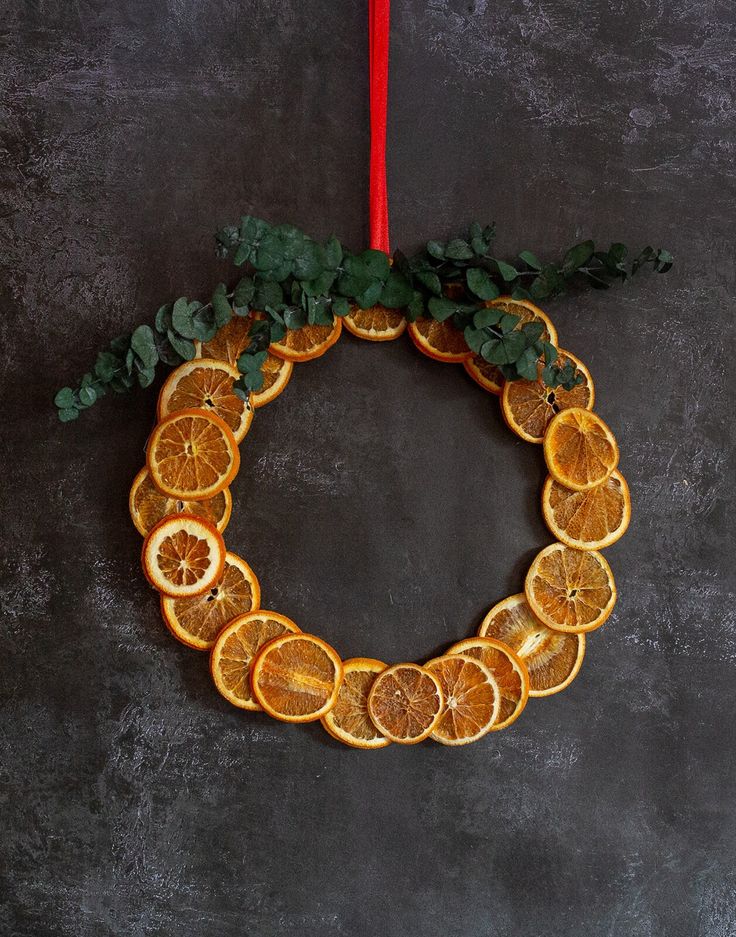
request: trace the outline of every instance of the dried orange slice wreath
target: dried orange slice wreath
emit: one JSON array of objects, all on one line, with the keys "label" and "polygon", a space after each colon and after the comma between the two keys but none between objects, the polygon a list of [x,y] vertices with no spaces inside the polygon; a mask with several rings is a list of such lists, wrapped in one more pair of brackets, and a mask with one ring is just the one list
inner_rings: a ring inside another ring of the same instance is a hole
[{"label": "dried orange slice wreath", "polygon": [[[541,366],[536,380],[505,381],[499,369],[472,353],[453,324],[424,318],[408,324],[401,314],[378,306],[371,309],[353,308],[332,326],[306,325],[271,345],[263,365],[264,385],[246,401],[233,392],[237,360],[250,343],[250,329],[259,313],[235,317],[209,342],[196,345],[197,357],[177,368],[164,384],[159,397],[158,422],[148,442],[146,464],[133,481],[129,499],[130,517],[144,539],[142,558],[145,575],[160,594],[163,620],[175,638],[192,648],[209,652],[212,681],[222,697],[240,710],[263,711],[285,723],[319,721],[332,738],[354,749],[380,749],[395,743],[412,746],[428,738],[449,746],[465,745],[512,725],[526,710],[528,700],[551,696],[567,688],[579,673],[586,652],[586,634],[600,627],[610,615],[618,596],[610,565],[599,551],[615,543],[626,531],[632,511],[627,481],[618,469],[619,449],[610,428],[593,411],[596,390],[586,366],[569,352],[559,351],[560,361],[573,366],[580,382],[571,390],[546,387]],[[501,599],[486,614],[476,635],[452,644],[444,654],[422,665],[408,661],[392,665],[363,656],[343,660],[335,649],[282,614],[261,609],[259,580],[246,561],[226,550],[222,535],[232,512],[229,486],[240,466],[238,445],[249,430],[255,409],[273,401],[286,387],[296,362],[309,361],[326,353],[339,340],[343,322],[347,331],[369,341],[392,341],[406,330],[419,351],[435,360],[460,364],[479,387],[500,397],[502,417],[518,437],[541,446],[549,474],[541,492],[542,515],[555,540],[537,554],[527,572],[523,592]],[[544,312],[528,301],[502,297],[485,305],[544,327],[543,340],[557,344],[557,330]]]}]

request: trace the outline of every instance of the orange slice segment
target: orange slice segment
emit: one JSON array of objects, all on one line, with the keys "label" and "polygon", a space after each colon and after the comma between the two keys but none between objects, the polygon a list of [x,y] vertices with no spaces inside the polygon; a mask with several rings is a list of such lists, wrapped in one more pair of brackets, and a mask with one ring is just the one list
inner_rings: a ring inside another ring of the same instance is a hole
[{"label": "orange slice segment", "polygon": [[286,722],[302,723],[317,720],[331,710],[335,703],[343,677],[342,661],[336,651],[322,639],[309,634],[287,634],[266,643],[255,658],[251,670],[251,686],[254,697],[261,707],[273,717]]},{"label": "orange slice segment", "polygon": [[473,353],[473,356],[463,362],[463,367],[471,378],[480,386],[485,390],[496,395],[500,395],[503,389],[505,383],[505,379],[499,368],[495,365],[488,362],[479,355]]},{"label": "orange slice segment", "polygon": [[[203,344],[196,343],[199,357],[210,358],[226,362],[235,367],[239,357],[250,345],[250,330],[254,315],[240,316],[234,315],[228,323],[220,329],[211,341]],[[293,363],[268,354],[262,368],[264,379],[262,387],[251,394],[251,405],[256,409],[271,402],[286,388],[293,371]]]},{"label": "orange slice segment", "polygon": [[376,676],[388,667],[385,663],[371,658],[353,658],[343,662],[344,677],[334,706],[321,720],[324,727],[334,738],[352,747],[362,749],[375,749],[388,746],[391,742],[380,733],[370,718],[367,707],[368,696]]},{"label": "orange slice segment", "polygon": [[378,305],[368,309],[363,309],[353,306],[350,313],[343,318],[344,327],[355,336],[372,341],[384,341],[396,339],[403,334],[407,325],[407,320],[400,310],[388,309],[382,306]]},{"label": "orange slice segment", "polygon": [[288,330],[283,338],[278,342],[272,343],[269,349],[272,354],[280,358],[292,361],[302,362],[314,359],[321,356],[335,344],[340,336],[342,328],[342,318],[336,317],[332,325],[306,325],[299,329]]},{"label": "orange slice segment", "polygon": [[463,362],[471,357],[474,353],[468,347],[462,332],[453,326],[449,320],[441,322],[431,318],[420,318],[408,325],[408,333],[416,347],[424,354],[435,360],[451,363]]},{"label": "orange slice segment", "polygon": [[575,633],[591,631],[601,626],[609,616],[615,604],[617,595],[612,570],[602,554],[594,551],[576,550],[560,543],[554,543],[541,551],[532,562],[525,581],[525,594],[532,612],[545,624],[555,630]]},{"label": "orange slice segment", "polygon": [[557,330],[548,316],[538,307],[530,301],[522,299],[516,300],[509,296],[502,296],[485,303],[486,307],[499,309],[506,314],[519,316],[520,321],[517,327],[530,322],[540,322],[546,327],[541,337],[543,341],[547,341],[556,346],[558,342]]},{"label": "orange slice segment", "polygon": [[162,593],[176,598],[189,597],[201,594],[212,588],[222,576],[226,553],[222,536],[213,525],[201,518],[186,514],[177,514],[165,518],[154,527],[145,539],[142,550],[142,564],[144,572],[152,586]]},{"label": "orange slice segment", "polygon": [[560,364],[574,363],[578,373],[583,375],[583,382],[568,391],[561,387],[552,389],[546,386],[541,378],[543,368],[540,362],[538,369],[538,377],[536,381],[521,380],[505,382],[501,397],[502,416],[510,429],[524,440],[535,443],[542,443],[548,425],[557,413],[569,407],[592,409],[595,400],[593,380],[584,364],[572,354],[560,349],[558,359]]},{"label": "orange slice segment", "polygon": [[448,654],[459,654],[479,660],[486,666],[496,680],[500,694],[500,708],[498,718],[491,727],[491,731],[497,731],[510,725],[518,718],[526,705],[529,696],[530,680],[526,665],[510,647],[499,640],[489,637],[474,637],[457,642],[448,650]]},{"label": "orange slice segment", "polygon": [[400,744],[415,744],[429,737],[436,727],[441,717],[444,703],[441,685],[437,677],[424,668],[412,663],[401,663],[388,668],[376,677],[368,697],[368,713],[375,726],[384,737]]},{"label": "orange slice segment", "polygon": [[184,644],[197,650],[210,650],[218,635],[227,623],[237,616],[257,609],[260,603],[260,587],[254,572],[244,560],[232,552],[227,552],[222,575],[212,588],[205,593],[189,598],[174,598],[162,595],[161,604],[163,620],[173,635]]},{"label": "orange slice segment", "polygon": [[233,383],[241,377],[239,371],[228,363],[212,359],[200,358],[183,363],[171,373],[162,387],[158,401],[158,417],[159,421],[174,412],[194,408],[205,410],[219,416],[229,427],[238,443],[246,436],[253,419],[253,406],[240,398],[233,392]]},{"label": "orange slice segment", "polygon": [[585,491],[569,490],[549,475],[544,485],[542,495],[542,507],[545,520],[550,530],[557,539],[566,545],[579,549],[600,550],[613,544],[627,531],[631,516],[631,499],[626,479],[615,469],[605,482]]},{"label": "orange slice segment", "polygon": [[216,687],[223,697],[239,708],[252,711],[260,711],[261,707],[254,698],[251,687],[251,667],[254,658],[267,643],[285,634],[301,633],[299,627],[287,617],[271,611],[260,610],[237,616],[224,627],[213,644],[210,660],[210,671]]},{"label": "orange slice segment", "polygon": [[570,634],[553,631],[536,618],[529,607],[525,595],[521,593],[508,597],[492,607],[485,617],[479,629],[479,636],[494,638],[509,646],[525,664],[529,675],[529,696],[534,697],[543,697],[555,694],[566,688],[578,674],[584,658],[586,643],[584,634]]},{"label": "orange slice segment", "polygon": [[553,478],[565,487],[579,491],[584,491],[601,484],[609,477],[618,464],[619,452],[615,437],[603,420],[594,413],[582,408],[574,407],[560,412],[550,422],[544,437],[544,454],[548,469]]},{"label": "orange slice segment", "polygon": [[229,427],[215,414],[199,409],[189,409],[176,412],[163,419],[153,430],[147,446],[147,466],[152,479],[157,488],[170,497],[191,501],[199,501],[211,498],[228,486],[238,471],[240,459],[237,444]]},{"label": "orange slice segment", "polygon": [[146,536],[155,525],[166,516],[175,513],[187,513],[202,517],[215,525],[220,532],[224,530],[230,518],[232,509],[232,500],[229,489],[225,489],[210,499],[196,502],[172,498],[160,492],[152,482],[148,469],[144,467],[139,471],[134,480],[129,493],[129,510],[132,521],[141,535]]},{"label": "orange slice segment", "polygon": [[500,705],[500,691],[493,675],[480,659],[460,654],[449,654],[434,659],[425,664],[425,668],[437,677],[442,689],[444,704],[440,718],[431,735],[432,739],[446,745],[457,746],[471,743],[478,740],[489,732],[498,718]]}]

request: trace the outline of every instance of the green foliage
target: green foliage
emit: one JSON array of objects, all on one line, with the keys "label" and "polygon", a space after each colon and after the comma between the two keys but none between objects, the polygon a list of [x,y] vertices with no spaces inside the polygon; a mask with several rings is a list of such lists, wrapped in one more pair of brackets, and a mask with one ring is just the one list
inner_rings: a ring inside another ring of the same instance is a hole
[{"label": "green foliage", "polygon": [[518,317],[484,305],[504,293],[542,303],[576,287],[604,288],[624,282],[646,266],[662,274],[670,269],[674,260],[668,251],[646,247],[628,263],[627,247],[617,242],[602,252],[589,239],[571,247],[558,263],[543,262],[530,250],[522,250],[513,262],[497,258],[491,253],[496,227],[471,224],[466,235],[445,241],[433,240],[411,258],[395,251],[392,261],[381,251],[367,250],[353,255],[333,235],[321,244],[290,224],[276,225],[245,215],[238,224],[225,227],[216,234],[217,255],[244,270],[232,291],[219,282],[207,304],[181,297],[160,307],[152,325],[145,324],[111,342],[76,388],[63,387],[54,398],[61,421],[74,420],[109,390],[122,394],[137,384],[145,388],[154,381],[158,363],[173,367],[196,356],[196,342],[209,342],[233,315],[246,316],[257,311],[260,317],[252,321],[249,346],[237,362],[240,375],[234,390],[245,399],[263,385],[262,367],[270,344],[283,338],[287,330],[312,325],[332,325],[336,317],[346,316],[352,306],[367,308],[377,304],[402,311],[410,322],[427,315],[461,330],[470,349],[498,367],[507,380],[535,379],[541,361],[543,378],[551,386],[572,387],[581,380],[571,365],[559,366],[556,348],[542,339],[543,326],[538,323],[519,324]]}]

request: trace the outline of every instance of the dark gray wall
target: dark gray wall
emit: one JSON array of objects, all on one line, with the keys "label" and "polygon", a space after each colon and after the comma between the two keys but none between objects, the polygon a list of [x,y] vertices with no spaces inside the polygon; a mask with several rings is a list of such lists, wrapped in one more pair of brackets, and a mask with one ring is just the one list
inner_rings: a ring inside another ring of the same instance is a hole
[{"label": "dark gray wall", "polygon": [[[5,2],[0,15],[2,452],[0,814],[0,933],[20,937],[267,937],[279,935],[698,937],[732,937],[736,932],[734,785],[734,377],[734,6],[714,0],[395,2],[392,40],[389,165],[393,240],[404,248],[461,229],[469,219],[498,220],[501,253],[528,247],[550,256],[582,236],[668,245],[679,261],[670,276],[644,278],[628,289],[564,299],[551,307],[563,344],[584,359],[596,377],[600,412],[617,431],[636,514],[628,536],[608,552],[621,592],[616,614],[592,640],[576,684],[557,698],[532,702],[516,727],[462,751],[433,745],[365,754],[341,748],[318,727],[294,728],[232,710],[211,687],[205,658],[170,639],[138,565],[139,538],[127,519],[126,496],[154,416],[154,390],[104,402],[73,425],[58,425],[50,401],[55,389],[84,371],[101,345],[178,294],[200,295],[230,271],[212,258],[213,230],[247,211],[300,224],[320,237],[334,231],[356,248],[366,243],[366,49],[364,3],[158,0]],[[406,341],[374,346],[346,336],[326,358],[299,368],[286,394],[259,414],[245,444],[228,541],[262,577],[264,601],[331,640],[342,654],[421,659],[472,631],[489,604],[520,588],[529,559],[549,538],[536,505],[543,474],[541,454],[503,428],[496,403],[453,368],[422,359]]]}]

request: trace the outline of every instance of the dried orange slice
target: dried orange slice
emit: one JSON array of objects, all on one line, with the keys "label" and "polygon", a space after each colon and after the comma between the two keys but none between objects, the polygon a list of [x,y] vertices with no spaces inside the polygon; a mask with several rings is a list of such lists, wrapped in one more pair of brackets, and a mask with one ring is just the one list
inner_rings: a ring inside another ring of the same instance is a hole
[{"label": "dried orange slice", "polygon": [[380,305],[367,309],[363,309],[353,306],[350,313],[343,318],[344,327],[355,336],[374,341],[384,341],[396,339],[403,334],[407,325],[407,320],[400,310],[388,309]]},{"label": "dried orange slice", "polygon": [[240,461],[238,447],[230,428],[215,414],[199,409],[189,409],[176,412],[163,419],[153,430],[147,446],[147,466],[155,486],[170,497],[191,501],[199,501],[211,498],[227,487],[237,473]]},{"label": "dried orange slice", "polygon": [[460,654],[447,654],[427,662],[424,667],[436,677],[441,685],[444,703],[441,716],[431,735],[432,739],[446,745],[458,746],[471,743],[478,740],[489,732],[498,718],[501,698],[500,691],[493,674],[480,659]]},{"label": "dried orange slice", "polygon": [[142,550],[142,563],[144,572],[151,585],[162,593],[177,598],[189,597],[201,594],[212,588],[219,580],[223,571],[226,553],[222,536],[213,525],[201,518],[186,514],[177,514],[165,518],[154,527],[145,539]]},{"label": "dried orange slice", "polygon": [[204,343],[195,342],[197,357],[221,360],[235,367],[238,359],[251,343],[250,332],[254,316],[249,314],[245,316],[233,315],[228,323],[221,327],[210,341]]},{"label": "dried orange slice", "polygon": [[417,348],[432,359],[451,363],[456,362],[462,362],[470,358],[474,354],[468,347],[462,332],[453,326],[449,320],[441,322],[431,318],[420,318],[408,324],[408,333]]},{"label": "dried orange slice", "polygon": [[320,719],[324,728],[336,739],[352,747],[363,749],[376,749],[389,745],[390,741],[381,734],[371,720],[367,708],[367,701],[369,693],[377,674],[386,669],[387,665],[380,661],[369,658],[353,658],[343,662],[344,677],[334,707]]},{"label": "dried orange slice", "polygon": [[[254,315],[240,316],[234,315],[228,323],[220,329],[212,340],[206,343],[196,343],[199,357],[210,358],[227,362],[235,367],[239,357],[250,345],[250,330]],[[251,394],[251,402],[254,408],[262,407],[276,398],[285,388],[293,372],[293,363],[268,354],[262,367],[264,379],[262,387]]]},{"label": "dried orange slice", "polygon": [[556,346],[558,342],[558,337],[556,329],[549,317],[539,308],[530,301],[522,299],[516,300],[509,296],[501,296],[485,303],[486,307],[499,309],[505,313],[518,316],[520,320],[518,326],[532,322],[540,322],[546,327],[541,337],[543,341],[547,341]]},{"label": "dried orange slice", "polygon": [[135,526],[141,535],[146,536],[156,523],[168,515],[176,513],[187,513],[202,517],[215,525],[220,532],[224,530],[231,516],[232,500],[229,489],[225,489],[210,499],[196,502],[172,498],[160,492],[152,482],[148,470],[145,466],[137,474],[129,492],[129,512]]},{"label": "dried orange slice", "polygon": [[260,603],[260,586],[252,569],[241,557],[227,551],[222,575],[212,588],[205,593],[189,598],[174,598],[167,596],[161,597],[161,608],[164,621],[173,635],[184,644],[197,650],[210,650],[220,632],[228,622],[237,616],[258,608]]},{"label": "dried orange slice", "polygon": [[282,635],[265,644],[254,659],[251,669],[251,688],[257,703],[273,717],[283,721],[298,723],[317,720],[334,707],[343,678],[342,662],[335,649],[318,637],[302,633]]},{"label": "dried orange slice", "polygon": [[530,680],[526,665],[510,647],[497,639],[489,637],[473,637],[461,641],[451,646],[447,654],[459,654],[479,660],[489,669],[496,681],[500,694],[500,708],[498,718],[491,727],[491,731],[497,731],[510,725],[518,718],[526,705],[529,696]]},{"label": "dried orange slice", "polygon": [[253,659],[268,642],[285,634],[301,633],[299,627],[287,617],[271,611],[260,610],[237,616],[224,627],[213,644],[210,660],[210,669],[216,688],[229,702],[240,708],[253,711],[261,710],[252,693],[250,676]]},{"label": "dried orange slice", "polygon": [[293,362],[279,358],[272,354],[268,354],[262,366],[263,382],[261,388],[251,394],[252,405],[257,409],[268,404],[281,394],[287,385],[293,372]]},{"label": "dried orange slice", "polygon": [[536,618],[529,607],[525,595],[521,593],[509,597],[496,604],[486,615],[479,629],[479,636],[494,638],[509,646],[525,664],[529,675],[529,696],[534,697],[543,697],[555,694],[566,688],[578,674],[585,654],[586,642],[584,634],[572,634],[553,631]]},{"label": "dried orange slice", "polygon": [[342,318],[335,317],[334,323],[330,325],[306,325],[299,329],[287,330],[281,341],[270,344],[269,351],[275,356],[291,361],[302,362],[314,359],[321,356],[335,344],[340,336],[342,328]]},{"label": "dried orange slice", "polygon": [[500,395],[503,389],[505,383],[505,379],[499,368],[495,365],[488,362],[479,355],[475,354],[471,357],[463,362],[463,366],[470,377],[485,390],[496,395]]},{"label": "dried orange slice", "polygon": [[550,422],[544,437],[544,454],[548,469],[553,478],[565,487],[579,491],[584,491],[601,484],[609,477],[618,464],[619,450],[615,437],[604,421],[594,413],[580,407],[574,407],[560,412]]},{"label": "dried orange slice", "polygon": [[566,488],[549,475],[542,490],[542,507],[545,520],[550,530],[557,539],[566,545],[579,549],[600,550],[613,544],[626,532],[631,516],[631,499],[625,477],[615,469],[605,482],[585,491],[577,491]]},{"label": "dried orange slice", "polygon": [[577,633],[591,631],[601,626],[609,616],[615,604],[617,595],[612,570],[602,554],[592,551],[573,549],[560,543],[554,543],[541,551],[532,562],[525,581],[525,594],[532,612],[545,624],[555,630]]},{"label": "dried orange slice", "polygon": [[186,409],[198,408],[214,413],[228,425],[238,443],[246,436],[253,419],[253,405],[249,402],[245,402],[233,392],[233,383],[241,377],[239,371],[228,363],[211,359],[202,358],[184,362],[169,375],[160,392],[158,402],[158,421],[172,413]]},{"label": "dried orange slice", "polygon": [[538,366],[538,377],[536,381],[521,380],[505,382],[501,396],[501,404],[503,417],[510,429],[524,440],[535,443],[542,443],[548,425],[555,415],[566,408],[577,407],[592,409],[595,400],[593,380],[584,364],[572,354],[560,349],[558,357],[559,364],[574,363],[578,372],[583,375],[583,382],[568,391],[561,387],[548,388],[541,379],[542,365]]},{"label": "dried orange slice", "polygon": [[368,697],[368,714],[376,727],[388,740],[403,744],[415,744],[429,737],[436,727],[441,717],[444,704],[441,685],[437,677],[424,668],[412,663],[401,663],[388,668],[376,677]]}]

